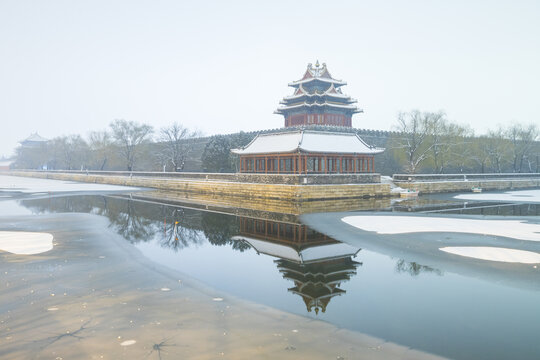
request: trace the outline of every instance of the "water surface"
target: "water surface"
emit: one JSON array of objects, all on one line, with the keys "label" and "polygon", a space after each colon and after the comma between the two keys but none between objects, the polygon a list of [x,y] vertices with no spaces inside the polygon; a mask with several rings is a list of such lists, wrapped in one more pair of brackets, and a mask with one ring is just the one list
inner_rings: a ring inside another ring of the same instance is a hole
[{"label": "water surface", "polygon": [[[149,259],[185,273],[213,287],[245,299],[362,332],[411,347],[453,358],[469,359],[520,358],[539,358],[540,354],[537,336],[540,332],[540,293],[537,288],[539,273],[530,266],[497,268],[505,273],[505,281],[468,271],[468,266],[483,267],[482,263],[472,262],[449,266],[447,261],[435,262],[439,267],[412,260],[414,256],[399,257],[400,251],[387,252],[383,250],[344,244],[297,221],[281,222],[266,218],[233,215],[191,209],[177,206],[137,201],[124,196],[102,195],[49,197],[18,200],[19,211],[13,202],[1,201],[0,205],[13,211],[39,213],[84,212],[105,216],[113,229],[136,247]],[[538,216],[540,204],[488,203],[456,200],[446,196],[399,202],[384,211],[460,216],[464,215]],[[402,237],[403,254],[407,253],[407,243],[413,244],[419,239],[413,234]],[[526,278],[517,286],[511,285],[514,278]],[[438,242],[436,235],[426,239]],[[486,274],[492,265],[487,263]]]}]

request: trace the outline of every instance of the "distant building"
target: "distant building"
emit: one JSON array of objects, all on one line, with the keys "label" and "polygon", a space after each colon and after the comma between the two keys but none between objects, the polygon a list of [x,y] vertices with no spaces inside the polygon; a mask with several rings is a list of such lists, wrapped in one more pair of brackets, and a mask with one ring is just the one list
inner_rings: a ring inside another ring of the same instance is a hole
[{"label": "distant building", "polygon": [[0,171],[8,171],[11,169],[11,165],[15,162],[13,160],[5,159],[0,159]]},{"label": "distant building", "polygon": [[336,131],[336,127],[352,128],[352,114],[363,112],[355,105],[356,100],[342,93],[341,88],[346,82],[332,78],[324,63],[321,67],[317,61],[315,68],[310,63],[302,78],[289,84],[295,90],[293,95],[284,98],[275,113],[283,115],[285,119],[285,128],[282,132],[260,134],[243,148],[230,150],[240,157],[240,172],[245,173],[309,174],[356,173],[370,173],[375,171],[374,155],[382,153],[384,149],[369,146],[356,133]]},{"label": "distant building", "polygon": [[27,138],[19,142],[20,143],[22,147],[31,148],[35,148],[40,146],[48,142],[48,139],[46,139],[42,137],[36,132],[32,134]]}]

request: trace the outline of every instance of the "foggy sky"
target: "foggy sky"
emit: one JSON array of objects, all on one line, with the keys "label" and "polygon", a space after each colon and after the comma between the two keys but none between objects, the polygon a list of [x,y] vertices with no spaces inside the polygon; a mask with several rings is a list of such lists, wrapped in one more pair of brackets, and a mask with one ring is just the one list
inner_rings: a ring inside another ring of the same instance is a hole
[{"label": "foggy sky", "polygon": [[540,122],[540,1],[445,1],[439,0],[373,1],[153,1],[0,0],[0,155],[10,155],[18,142],[36,131],[45,138],[104,129],[116,118],[149,123],[157,129],[175,121],[210,134],[283,127],[283,117],[273,113],[282,97],[293,93],[286,83],[300,78],[309,62],[325,62],[334,77],[349,82],[342,90],[357,100],[366,113],[353,116],[353,127],[372,129],[393,129],[399,110],[446,111],[450,120],[469,125],[479,133],[498,124]]}]

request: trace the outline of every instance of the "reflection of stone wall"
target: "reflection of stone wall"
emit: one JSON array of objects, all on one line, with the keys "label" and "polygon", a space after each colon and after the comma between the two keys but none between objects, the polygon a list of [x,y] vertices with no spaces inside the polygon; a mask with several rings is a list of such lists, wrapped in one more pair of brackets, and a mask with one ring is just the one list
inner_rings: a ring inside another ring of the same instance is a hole
[{"label": "reflection of stone wall", "polygon": [[307,213],[366,210],[390,208],[391,204],[391,199],[387,197],[381,198],[308,201],[299,202],[287,200],[265,199],[249,199],[224,196],[218,196],[162,190],[133,193],[132,198],[166,203],[204,210],[248,217],[293,223],[300,223],[298,215]]}]

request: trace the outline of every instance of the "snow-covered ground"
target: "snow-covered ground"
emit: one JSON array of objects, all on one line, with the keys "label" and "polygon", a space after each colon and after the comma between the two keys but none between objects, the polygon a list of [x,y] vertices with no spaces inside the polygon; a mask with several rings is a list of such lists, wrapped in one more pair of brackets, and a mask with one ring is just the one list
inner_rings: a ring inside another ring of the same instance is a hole
[{"label": "snow-covered ground", "polygon": [[471,219],[445,218],[417,216],[365,216],[351,216],[345,217],[341,220],[346,223],[362,230],[376,232],[379,234],[398,234],[407,233],[430,232],[466,233],[477,234],[501,236],[522,240],[536,241],[540,241],[540,225],[519,220],[493,220]]},{"label": "snow-covered ground", "polygon": [[136,188],[123,186],[102,184],[76,182],[35,178],[20,177],[0,175],[0,195],[2,191],[7,192],[34,193],[65,192],[81,192],[118,191],[139,190]]},{"label": "snow-covered ground", "polygon": [[535,252],[497,247],[478,247],[469,246],[465,247],[444,247],[439,249],[445,252],[461,256],[479,259],[483,260],[516,263],[535,264],[540,263],[540,254]]},{"label": "snow-covered ground", "polygon": [[53,237],[50,233],[27,232],[0,231],[0,251],[4,251],[20,255],[28,255],[37,254],[52,250],[53,246],[52,239],[53,241]]},{"label": "snow-covered ground", "polygon": [[528,190],[510,191],[503,193],[473,193],[461,194],[453,197],[456,199],[466,200],[485,201],[504,201],[519,202],[536,203],[540,203],[540,189],[534,189],[532,190]]}]

